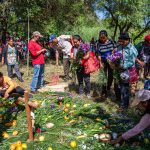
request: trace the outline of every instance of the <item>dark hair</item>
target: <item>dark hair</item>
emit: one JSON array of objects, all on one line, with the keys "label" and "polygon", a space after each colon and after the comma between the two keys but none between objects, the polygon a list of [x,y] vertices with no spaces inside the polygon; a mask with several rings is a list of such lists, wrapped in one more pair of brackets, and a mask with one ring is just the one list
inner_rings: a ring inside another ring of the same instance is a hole
[{"label": "dark hair", "polygon": [[10,37],[6,40],[8,41],[13,40],[14,42],[14,38],[12,37]]},{"label": "dark hair", "polygon": [[79,41],[82,41],[82,39],[80,35],[73,35],[73,39],[75,39]]},{"label": "dark hair", "polygon": [[3,73],[1,71],[0,74],[0,78],[3,77]]},{"label": "dark hair", "polygon": [[104,34],[107,38],[108,34],[106,30],[101,30],[99,33],[99,35],[102,34]]}]

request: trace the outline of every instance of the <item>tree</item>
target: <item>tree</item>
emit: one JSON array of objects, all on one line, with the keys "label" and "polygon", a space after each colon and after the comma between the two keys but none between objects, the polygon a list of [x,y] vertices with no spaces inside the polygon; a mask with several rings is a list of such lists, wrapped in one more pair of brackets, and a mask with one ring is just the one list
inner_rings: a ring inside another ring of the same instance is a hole
[{"label": "tree", "polygon": [[127,32],[134,28],[137,28],[142,30],[138,32],[140,33],[135,37],[134,41],[135,40],[141,35],[150,29],[150,21],[149,14],[150,16],[149,7],[149,0],[109,0],[97,0],[96,3],[98,10],[103,11],[105,15],[106,18],[111,18],[110,23],[111,27],[114,27],[114,31],[113,38],[115,39],[117,31],[119,30],[120,33],[124,31],[128,31]]}]

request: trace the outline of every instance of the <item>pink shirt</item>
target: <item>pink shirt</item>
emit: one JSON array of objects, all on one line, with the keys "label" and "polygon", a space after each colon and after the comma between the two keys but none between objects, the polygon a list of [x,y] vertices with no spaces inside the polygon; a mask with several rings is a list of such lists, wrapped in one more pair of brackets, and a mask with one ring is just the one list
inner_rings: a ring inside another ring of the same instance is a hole
[{"label": "pink shirt", "polygon": [[139,123],[133,128],[123,134],[122,137],[124,140],[129,140],[127,139],[131,138],[136,135],[143,131],[145,129],[150,126],[150,114],[145,114],[141,119]]}]

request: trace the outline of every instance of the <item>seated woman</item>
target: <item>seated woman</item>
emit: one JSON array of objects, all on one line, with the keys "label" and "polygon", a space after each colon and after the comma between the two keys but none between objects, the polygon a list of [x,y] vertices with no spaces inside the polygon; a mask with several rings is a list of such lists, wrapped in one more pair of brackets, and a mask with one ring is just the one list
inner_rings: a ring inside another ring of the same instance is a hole
[{"label": "seated woman", "polygon": [[[4,98],[2,99],[4,100],[8,99],[10,97],[14,94],[17,94],[17,102],[21,102],[25,103],[25,99],[23,98],[24,94],[24,92],[25,90],[19,86],[13,81],[12,80],[12,79],[6,76],[5,75],[4,77],[2,72],[0,72],[0,97]],[[34,108],[38,107],[38,104],[34,102],[29,101],[28,104],[29,106]]]},{"label": "seated woman", "polygon": [[121,142],[125,140],[127,140],[137,135],[142,132],[142,131],[150,126],[150,91],[148,90],[141,90],[139,91],[138,91],[136,95],[136,99],[133,103],[132,105],[134,106],[143,107],[144,107],[146,111],[145,112],[145,113],[138,124],[134,127],[120,136],[118,139],[114,140],[111,141],[110,144],[116,144]]}]

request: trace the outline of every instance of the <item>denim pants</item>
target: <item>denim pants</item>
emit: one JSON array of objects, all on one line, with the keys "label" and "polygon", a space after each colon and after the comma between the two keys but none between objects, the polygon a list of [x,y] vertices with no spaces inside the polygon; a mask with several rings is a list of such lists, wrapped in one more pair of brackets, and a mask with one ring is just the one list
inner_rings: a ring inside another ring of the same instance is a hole
[{"label": "denim pants", "polygon": [[44,64],[39,64],[41,65],[34,65],[34,74],[32,78],[32,82],[30,86],[31,91],[35,92],[37,89],[44,86]]},{"label": "denim pants", "polygon": [[116,84],[116,82],[114,86],[115,90],[116,99],[121,102],[120,105],[120,107],[124,108],[128,108],[129,104],[130,91],[129,88],[130,90],[129,83],[124,83],[120,82],[122,83]]},{"label": "denim pants", "polygon": [[7,65],[8,76],[11,78],[13,77],[13,68],[15,71],[18,79],[20,79],[22,78],[19,68],[19,65],[17,64],[13,65]]},{"label": "denim pants", "polygon": [[80,69],[78,70],[77,71],[77,77],[79,85],[79,93],[80,95],[84,93],[83,82],[84,81],[85,82],[86,90],[86,94],[90,94],[91,85],[90,82],[90,74],[86,74],[84,73],[84,69]]}]

